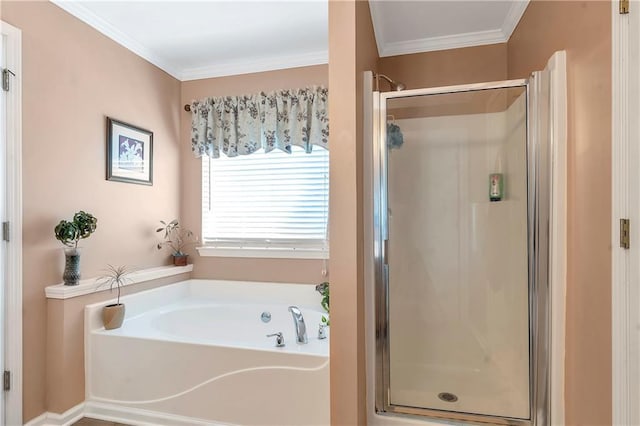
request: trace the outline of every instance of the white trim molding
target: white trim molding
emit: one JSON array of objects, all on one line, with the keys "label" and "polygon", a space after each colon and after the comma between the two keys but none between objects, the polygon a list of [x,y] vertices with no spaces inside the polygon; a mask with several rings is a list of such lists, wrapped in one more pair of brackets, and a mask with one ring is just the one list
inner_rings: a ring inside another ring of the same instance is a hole
[{"label": "white trim molding", "polygon": [[382,2],[369,1],[371,14],[379,56],[383,57],[460,48],[503,43],[508,41],[528,6],[530,0],[517,0],[511,2],[510,8],[500,28],[461,34],[457,34],[394,42],[388,41],[384,29],[384,14]]},{"label": "white trim molding", "polygon": [[550,425],[565,425],[565,353],[566,331],[566,292],[567,270],[567,96],[566,51],[558,51],[550,58],[546,68],[549,72],[550,92],[550,145],[552,162],[551,167],[551,175],[549,249],[549,270],[551,314],[549,384],[551,390]]},{"label": "white trim molding", "polygon": [[181,70],[179,80],[184,81],[243,74],[269,71],[307,66],[326,64],[328,63],[328,50],[322,50],[320,51],[310,52],[292,55],[264,58],[253,58],[224,63],[214,62],[207,66],[196,68],[186,68]]},{"label": "white trim molding", "polygon": [[0,20],[0,32],[7,42],[7,66],[14,74],[11,89],[7,94],[7,119],[6,123],[7,149],[6,155],[7,165],[6,169],[8,186],[6,195],[7,207],[7,219],[10,223],[10,241],[7,247],[7,257],[6,324],[11,324],[6,331],[7,345],[6,349],[5,368],[11,371],[11,389],[6,396],[6,420],[8,425],[22,424],[22,119],[22,64],[21,45],[22,37],[21,30]]},{"label": "white trim molding", "polygon": [[328,64],[328,51],[324,50],[274,57],[262,58],[258,57],[244,58],[240,60],[221,63],[215,59],[208,65],[195,68],[186,68],[169,60],[155,51],[143,45],[120,30],[93,12],[79,1],[59,0],[51,0],[54,4],[82,21],[122,46],[161,69],[180,81],[186,81],[209,78],[268,71],[324,64]]},{"label": "white trim molding", "polygon": [[453,35],[436,37],[398,42],[389,42],[379,47],[381,57],[436,51],[502,43],[506,42],[503,32],[498,29],[478,32],[458,34]]},{"label": "white trim molding", "polygon": [[[131,425],[153,425],[176,426],[233,426],[227,423],[225,424],[217,424],[197,418],[174,415],[142,409],[139,409],[104,403],[87,401],[79,404],[73,407],[61,414],[46,412],[25,424],[25,426],[66,426],[71,425],[84,417],[101,420],[105,421]],[[10,422],[9,426],[14,426]]]},{"label": "white trim molding", "polygon": [[[630,1],[629,14],[619,14],[619,2],[614,0],[611,4],[612,26],[612,214],[611,232],[612,262],[612,425],[640,425],[640,409],[637,404],[640,399],[640,372],[639,367],[640,359],[638,327],[640,316],[639,296],[640,291],[640,149],[637,142],[640,137],[640,51],[640,1]],[[620,221],[623,217],[630,220],[630,249],[620,248]]]},{"label": "white trim molding", "polygon": [[142,45],[94,13],[79,1],[57,0],[51,0],[52,3],[69,13],[135,54],[148,61],[177,79],[181,80],[181,69],[175,64],[162,57],[152,50]]},{"label": "white trim molding", "polygon": [[25,426],[67,426],[73,424],[85,416],[85,402],[78,405],[73,407],[61,414],[46,412],[25,424]]},{"label": "white trim molding", "polygon": [[264,247],[223,247],[203,246],[196,248],[200,256],[207,257],[222,257],[247,258],[302,259],[329,259],[329,249],[303,248]]},{"label": "white trim molding", "polygon": [[[127,279],[123,286],[128,286],[153,280],[177,275],[193,271],[193,264],[183,266],[164,266],[135,271],[127,275]],[[79,284],[72,286],[60,284],[49,286],[45,288],[46,297],[50,299],[67,299],[77,297],[96,292],[102,290],[97,288],[96,277],[88,279],[81,280]]]}]

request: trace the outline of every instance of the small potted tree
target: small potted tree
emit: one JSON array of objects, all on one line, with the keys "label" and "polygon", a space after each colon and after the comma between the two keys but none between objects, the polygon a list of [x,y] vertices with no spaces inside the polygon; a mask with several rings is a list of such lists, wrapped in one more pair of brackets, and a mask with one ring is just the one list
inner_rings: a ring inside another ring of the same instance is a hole
[{"label": "small potted tree", "polygon": [[96,279],[97,289],[108,286],[110,291],[113,291],[114,287],[117,289],[117,300],[115,304],[106,305],[103,309],[103,323],[106,330],[121,328],[124,319],[125,311],[125,305],[120,303],[120,299],[121,287],[127,282],[131,282],[131,279],[126,276],[133,271],[126,266],[120,266],[116,267],[108,264],[104,274]]},{"label": "small potted tree", "polygon": [[168,247],[172,250],[173,262],[175,266],[185,266],[187,263],[188,255],[184,251],[187,246],[197,242],[197,237],[190,230],[182,228],[179,224],[178,220],[174,219],[168,223],[161,221],[160,222],[163,226],[156,229],[156,232],[160,233],[164,232],[164,241],[157,244],[158,251],[164,247]]},{"label": "small potted tree", "polygon": [[319,338],[326,338],[326,332],[325,328],[330,326],[330,321],[328,316],[330,308],[330,293],[329,282],[324,282],[315,286],[315,290],[321,294],[322,298],[320,303],[323,309],[327,312],[327,316],[322,315],[321,319],[321,323],[319,326]]},{"label": "small potted tree", "polygon": [[55,237],[65,245],[65,267],[63,275],[64,285],[78,285],[80,278],[80,252],[78,246],[79,240],[87,238],[97,229],[97,219],[88,212],[80,211],[74,214],[72,221],[62,220],[54,229]]}]

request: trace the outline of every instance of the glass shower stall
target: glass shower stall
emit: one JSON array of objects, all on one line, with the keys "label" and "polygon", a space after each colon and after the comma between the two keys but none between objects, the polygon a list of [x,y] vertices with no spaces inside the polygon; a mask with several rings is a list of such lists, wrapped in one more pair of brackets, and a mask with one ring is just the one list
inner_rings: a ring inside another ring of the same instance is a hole
[{"label": "glass shower stall", "polygon": [[468,423],[518,425],[548,425],[548,293],[549,149],[542,134],[548,115],[546,97],[548,81],[535,73],[530,79],[381,93],[374,92],[373,241],[375,303],[375,406],[377,413],[408,415]]}]

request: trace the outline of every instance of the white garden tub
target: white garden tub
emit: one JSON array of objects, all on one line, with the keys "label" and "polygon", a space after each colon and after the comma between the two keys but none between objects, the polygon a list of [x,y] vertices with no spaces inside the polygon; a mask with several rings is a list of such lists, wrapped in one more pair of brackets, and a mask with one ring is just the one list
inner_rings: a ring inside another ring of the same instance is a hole
[{"label": "white garden tub", "polygon": [[[103,303],[86,306],[85,314],[85,355],[87,414],[99,418],[118,419],[132,423],[178,425],[210,424],[235,425],[329,425],[329,339],[318,340],[317,332],[321,317],[320,296],[311,285],[237,282],[205,280],[190,280],[127,296],[120,299],[127,305],[123,328],[105,331],[100,320]],[[293,320],[287,308],[291,305],[299,306],[304,316],[308,337],[308,344],[297,344]],[[265,335],[282,331],[285,338],[285,347],[275,347],[275,339]],[[271,313],[271,321],[266,323],[260,319],[263,312]]]}]

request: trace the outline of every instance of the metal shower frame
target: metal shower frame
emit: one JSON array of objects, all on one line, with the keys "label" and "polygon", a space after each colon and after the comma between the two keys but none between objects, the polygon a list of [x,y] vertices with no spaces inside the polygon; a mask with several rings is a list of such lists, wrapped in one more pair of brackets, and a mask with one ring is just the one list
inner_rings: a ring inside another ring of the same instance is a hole
[{"label": "metal shower frame", "polygon": [[[398,92],[373,92],[374,112],[373,116],[374,136],[373,156],[374,258],[375,280],[375,409],[378,414],[418,416],[447,421],[461,421],[471,424],[484,424],[520,426],[548,426],[550,409],[550,353],[549,224],[551,148],[544,143],[549,123],[549,102],[544,102],[544,94],[548,92],[549,80],[540,72],[534,72],[529,79],[523,79],[422,89],[415,89]],[[524,87],[526,92],[527,160],[527,195],[529,318],[529,370],[530,419],[522,419],[394,405],[389,402],[390,382],[389,370],[388,299],[389,277],[387,259],[388,232],[387,165],[386,132],[387,100],[397,98],[470,92],[515,87]]]}]

